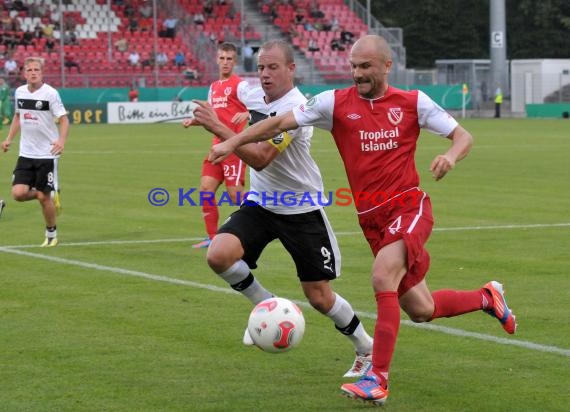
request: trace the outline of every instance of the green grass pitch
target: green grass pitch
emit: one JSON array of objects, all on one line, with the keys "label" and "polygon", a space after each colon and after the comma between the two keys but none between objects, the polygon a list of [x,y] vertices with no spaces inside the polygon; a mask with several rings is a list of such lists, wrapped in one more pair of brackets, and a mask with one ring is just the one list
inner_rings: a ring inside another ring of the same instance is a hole
[{"label": "green grass pitch", "polygon": [[[250,308],[249,301],[233,292],[207,268],[204,250],[193,250],[189,246],[205,236],[199,207],[177,205],[177,190],[198,187],[201,162],[210,145],[210,136],[200,128],[184,129],[178,124],[153,125],[73,125],[60,168],[63,213],[58,222],[60,247],[41,250],[44,230],[38,202],[16,203],[9,198],[11,172],[17,157],[16,144],[8,154],[0,154],[0,196],[8,203],[0,222],[0,411],[359,411],[369,407],[339,396],[342,376],[353,360],[352,348],[327,319],[305,305],[306,333],[299,347],[285,354],[273,355],[240,344]],[[509,303],[520,321],[517,335],[507,336],[496,320],[481,312],[433,322],[426,327],[415,327],[404,314],[391,371],[391,395],[384,409],[390,411],[566,411],[570,402],[570,323],[567,318],[570,308],[570,122],[561,120],[468,120],[461,122],[476,137],[473,152],[440,182],[434,182],[427,171],[432,158],[448,148],[448,141],[426,133],[421,137],[416,158],[424,189],[431,195],[437,225],[428,245],[433,261],[427,280],[432,290],[443,288],[476,289],[492,278],[504,282]],[[353,207],[328,206],[327,211],[343,253],[343,274],[332,286],[357,309],[370,334],[373,330],[375,307],[370,281],[371,255],[359,228]],[[299,301],[304,301],[290,258],[278,243],[269,245],[255,273],[272,292]],[[328,191],[347,186],[344,170],[329,134],[317,130],[312,147]],[[160,208],[149,204],[148,193],[157,186],[168,190],[172,199]],[[223,220],[233,209],[225,204],[220,213]]]}]

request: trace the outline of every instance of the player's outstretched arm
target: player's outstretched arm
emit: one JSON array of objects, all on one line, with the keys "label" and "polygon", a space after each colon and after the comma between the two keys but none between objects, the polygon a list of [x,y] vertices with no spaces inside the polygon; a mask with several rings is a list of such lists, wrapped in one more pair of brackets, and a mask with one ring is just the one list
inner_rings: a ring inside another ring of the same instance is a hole
[{"label": "player's outstretched arm", "polygon": [[194,118],[192,120],[192,125],[200,125],[223,140],[231,138],[235,133],[220,121],[211,105],[207,101],[193,100],[197,107],[193,111]]},{"label": "player's outstretched arm", "polygon": [[[212,107],[207,102],[201,101],[194,101],[197,105],[196,109],[193,111],[195,120],[201,124],[206,129],[220,138],[220,140],[225,141],[235,136],[235,132],[220,121]],[[255,145],[246,145],[235,149],[235,152],[246,164],[259,171],[266,167],[278,153],[276,149],[267,144]],[[249,117],[249,112],[244,112],[246,116],[242,116],[244,119]]]},{"label": "player's outstretched arm", "polygon": [[292,112],[291,111],[279,116],[271,117],[256,123],[235,136],[219,144],[213,146],[210,151],[209,160],[215,164],[220,162],[239,147],[249,143],[264,141],[278,135],[284,131],[298,128],[298,125]]},{"label": "player's outstretched arm", "polygon": [[453,169],[456,163],[466,157],[472,146],[473,142],[473,138],[471,134],[461,126],[457,126],[448,137],[448,138],[452,140],[452,145],[446,153],[442,155],[438,155],[431,163],[430,170],[435,180],[440,180],[452,169]]},{"label": "player's outstretched arm", "polygon": [[239,112],[234,115],[231,120],[232,123],[235,124],[240,124],[250,119],[250,113],[247,111],[243,112]]}]

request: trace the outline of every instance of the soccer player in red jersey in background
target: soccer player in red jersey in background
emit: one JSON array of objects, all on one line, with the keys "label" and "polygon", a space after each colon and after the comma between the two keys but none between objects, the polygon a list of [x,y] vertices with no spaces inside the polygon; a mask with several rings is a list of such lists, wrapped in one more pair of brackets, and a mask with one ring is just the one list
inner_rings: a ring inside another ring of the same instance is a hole
[{"label": "soccer player in red jersey in background", "polygon": [[[244,129],[250,114],[243,102],[248,86],[247,82],[243,80],[233,72],[237,57],[237,49],[235,45],[226,42],[219,45],[217,51],[217,62],[219,73],[219,79],[211,84],[208,96],[208,101],[215,111],[218,118],[227,126],[237,133]],[[237,204],[237,193],[243,191],[245,180],[246,165],[237,155],[233,154],[218,164],[212,164],[206,157],[203,162],[200,184],[200,191],[215,193],[224,181],[225,182],[227,193],[234,204]],[[203,241],[193,245],[193,248],[207,248],[218,230],[219,211],[214,198],[212,202],[204,201],[202,205],[202,212],[208,237]],[[192,119],[187,119],[183,121],[184,128],[199,124]],[[211,145],[218,144],[221,140],[215,135]]]},{"label": "soccer player in red jersey in background", "polygon": [[515,333],[516,327],[515,317],[506,304],[502,284],[492,281],[477,289],[468,291],[450,290],[429,291],[425,278],[430,262],[429,254],[424,247],[432,230],[433,220],[429,196],[419,188],[419,179],[414,160],[415,149],[421,128],[450,139],[452,144],[445,153],[435,157],[430,166],[433,177],[439,181],[469,152],[472,145],[472,136],[446,112],[421,91],[405,91],[389,86],[388,77],[392,64],[390,48],[383,37],[368,34],[353,44],[350,54],[351,71],[355,85],[346,89],[326,91],[287,113],[257,123],[231,139],[213,147],[210,154],[210,161],[217,162],[237,147],[250,142],[261,141],[284,131],[303,126],[312,125],[331,131],[344,163],[352,192],[391,194],[391,198],[379,200],[372,196],[361,196],[355,201],[360,225],[375,257],[372,269],[372,282],[377,308],[371,371],[357,382],[341,385],[341,392],[347,396],[380,405],[388,398],[388,375],[400,324],[400,307],[404,310],[414,322],[427,322],[437,318],[450,317],[481,310],[498,319],[505,331],[511,334]]}]

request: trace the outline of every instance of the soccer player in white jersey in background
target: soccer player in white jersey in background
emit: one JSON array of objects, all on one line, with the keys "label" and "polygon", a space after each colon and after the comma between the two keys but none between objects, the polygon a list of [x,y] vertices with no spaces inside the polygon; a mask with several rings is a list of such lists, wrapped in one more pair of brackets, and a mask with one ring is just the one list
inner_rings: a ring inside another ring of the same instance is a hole
[{"label": "soccer player in white jersey in background", "polygon": [[241,145],[266,139],[284,131],[313,125],[331,132],[344,163],[352,192],[360,194],[355,201],[359,222],[375,258],[372,269],[372,283],[377,309],[371,370],[356,383],[348,383],[341,386],[342,393],[350,397],[381,405],[388,399],[388,375],[400,324],[400,307],[404,310],[414,322],[424,322],[443,317],[451,317],[474,311],[485,311],[498,320],[507,333],[515,334],[517,324],[505,301],[502,285],[495,281],[488,282],[483,287],[472,290],[440,290],[430,293],[425,279],[430,260],[425,244],[432,230],[433,220],[429,196],[419,188],[419,176],[415,167],[414,155],[421,127],[451,140],[451,146],[444,154],[436,156],[430,167],[433,177],[439,181],[470,151],[473,137],[447,113],[426,95],[419,90],[403,91],[388,85],[388,77],[392,64],[391,51],[385,39],[379,36],[369,35],[357,40],[350,52],[351,71],[355,85],[346,89],[326,91],[283,115],[262,121],[234,137],[212,148],[210,159],[216,162]]},{"label": "soccer player in white jersey in background", "polygon": [[[332,320],[338,330],[352,342],[356,355],[352,367],[345,373],[345,377],[360,377],[370,368],[372,341],[349,303],[342,297],[333,291],[330,282],[340,275],[341,259],[337,241],[323,208],[323,184],[319,169],[310,154],[310,143],[313,127],[303,127],[287,133],[279,133],[267,141],[242,147],[235,152],[250,166],[250,194],[241,207],[221,226],[208,249],[207,258],[209,266],[233,288],[247,297],[254,305],[273,295],[250,273],[264,249],[272,240],[279,239],[294,261],[304,294],[314,308]],[[288,111],[307,100],[293,83],[295,68],[292,47],[282,41],[270,41],[262,45],[259,51],[257,68],[262,88],[253,89],[245,101],[253,122]],[[195,119],[224,141],[237,134],[217,119],[213,109],[204,102],[197,102],[199,106],[194,112]],[[251,339],[246,328],[244,343],[251,344]]]},{"label": "soccer player in white jersey in background", "polygon": [[[27,57],[24,62],[23,69],[25,78],[27,83],[17,88],[15,92],[15,113],[7,136],[1,145],[4,152],[8,151],[17,134],[21,131],[19,155],[13,176],[12,189],[12,197],[17,201],[39,200],[46,226],[45,239],[41,247],[52,247],[58,244],[56,225],[56,217],[61,207],[59,199],[58,164],[59,159],[63,151],[68,136],[69,124],[67,113],[57,90],[43,82],[43,72],[44,62],[42,58],[36,57]],[[58,121],[59,127],[55,125],[54,120]]]}]

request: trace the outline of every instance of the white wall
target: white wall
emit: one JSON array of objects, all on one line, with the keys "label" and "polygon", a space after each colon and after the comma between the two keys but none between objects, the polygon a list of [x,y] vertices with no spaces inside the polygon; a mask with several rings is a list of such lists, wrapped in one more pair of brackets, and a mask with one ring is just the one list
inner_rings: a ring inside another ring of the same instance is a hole
[{"label": "white wall", "polygon": [[525,112],[525,104],[530,103],[544,103],[544,98],[548,95],[560,89],[562,86],[570,84],[570,59],[529,59],[525,60],[511,60],[511,110],[514,112]]}]

